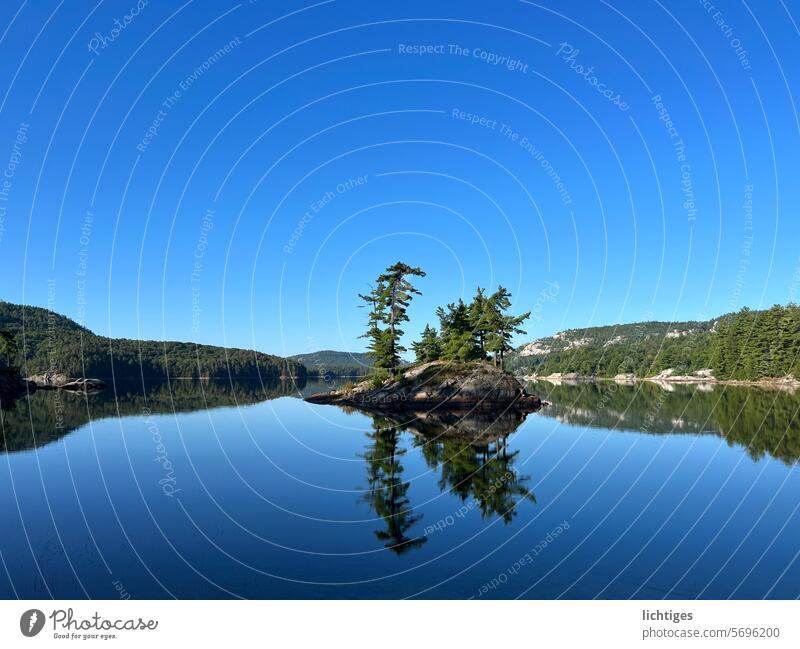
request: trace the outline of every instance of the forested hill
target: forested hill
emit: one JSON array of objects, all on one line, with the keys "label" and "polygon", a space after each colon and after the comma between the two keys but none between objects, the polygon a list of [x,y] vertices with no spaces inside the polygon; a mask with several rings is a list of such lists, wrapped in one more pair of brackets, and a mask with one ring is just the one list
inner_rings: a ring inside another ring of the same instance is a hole
[{"label": "forested hill", "polygon": [[746,309],[708,321],[671,323],[648,322],[570,330],[523,345],[507,358],[505,368],[520,373],[546,375],[559,372],[606,377],[630,373],[640,377],[648,377],[670,368],[677,374],[690,374],[702,369],[711,369],[716,379],[754,381],[791,375],[800,379],[800,306],[790,305],[759,311]]},{"label": "forested hill", "polygon": [[167,377],[274,379],[283,376],[305,377],[305,367],[299,362],[250,350],[228,348],[190,343],[105,338],[97,335],[68,318],[43,308],[18,305],[0,301],[0,329],[13,333],[18,350],[15,364],[28,376],[50,372],[61,373],[71,377],[111,378],[113,358],[113,376],[120,378],[163,378]]},{"label": "forested hill", "polygon": [[356,377],[368,375],[372,371],[373,359],[366,353],[345,352],[329,350],[322,350],[315,352],[291,356],[290,359],[303,364],[306,368],[309,377],[320,376]]}]

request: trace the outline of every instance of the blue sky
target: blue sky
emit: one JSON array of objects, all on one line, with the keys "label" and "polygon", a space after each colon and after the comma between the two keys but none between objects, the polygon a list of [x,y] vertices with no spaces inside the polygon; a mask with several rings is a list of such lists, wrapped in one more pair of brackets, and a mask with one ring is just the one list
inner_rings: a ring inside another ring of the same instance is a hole
[{"label": "blue sky", "polygon": [[364,315],[355,296],[386,266],[399,259],[428,271],[409,313],[408,340],[434,319],[435,306],[501,283],[512,291],[517,311],[534,310],[526,340],[563,329],[646,319],[702,319],[747,306],[755,308],[793,301],[800,286],[798,191],[797,2],[403,2],[102,2],[8,1],[0,5],[1,90],[0,105],[0,255],[4,278],[0,299],[54,308],[102,334],[232,345],[289,355],[327,348],[361,351]]}]

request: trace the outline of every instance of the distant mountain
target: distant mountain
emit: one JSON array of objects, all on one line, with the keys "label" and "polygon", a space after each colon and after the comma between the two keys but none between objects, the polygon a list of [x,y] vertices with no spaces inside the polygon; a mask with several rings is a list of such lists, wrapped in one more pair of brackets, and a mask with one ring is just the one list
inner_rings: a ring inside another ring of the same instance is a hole
[{"label": "distant mountain", "polygon": [[291,360],[301,363],[306,367],[308,377],[328,376],[349,377],[365,376],[371,372],[373,362],[371,357],[366,353],[348,352],[329,350],[323,350],[316,352],[291,356]]},{"label": "distant mountain", "polygon": [[273,379],[290,376],[305,377],[305,367],[299,362],[255,351],[182,342],[118,339],[99,336],[65,316],[43,308],[13,304],[0,301],[0,330],[6,330],[15,335],[18,351],[15,363],[26,376],[40,375],[48,372],[64,374],[69,377],[116,378],[162,378]]},{"label": "distant mountain", "polygon": [[639,377],[652,376],[666,369],[673,369],[679,374],[688,374],[703,369],[711,369],[717,379],[754,380],[791,375],[800,378],[800,308],[794,304],[758,311],[746,309],[708,321],[668,322],[645,322],[567,330],[523,345],[508,356],[505,367],[518,373],[544,376],[554,373],[576,373],[581,375],[611,377],[620,374],[633,374]]}]

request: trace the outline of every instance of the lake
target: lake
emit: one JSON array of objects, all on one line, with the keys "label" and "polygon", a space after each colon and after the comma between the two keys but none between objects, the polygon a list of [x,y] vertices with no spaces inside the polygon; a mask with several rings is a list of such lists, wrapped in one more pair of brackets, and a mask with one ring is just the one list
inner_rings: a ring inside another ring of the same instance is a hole
[{"label": "lake", "polygon": [[797,598],[800,594],[800,483],[796,464],[800,454],[799,394],[739,387],[636,384],[527,385],[551,404],[529,416],[389,418],[303,402],[299,397],[325,385],[179,383],[123,384],[96,395],[41,392],[19,401],[1,414],[0,507],[2,514],[0,594],[3,598],[650,598]]}]

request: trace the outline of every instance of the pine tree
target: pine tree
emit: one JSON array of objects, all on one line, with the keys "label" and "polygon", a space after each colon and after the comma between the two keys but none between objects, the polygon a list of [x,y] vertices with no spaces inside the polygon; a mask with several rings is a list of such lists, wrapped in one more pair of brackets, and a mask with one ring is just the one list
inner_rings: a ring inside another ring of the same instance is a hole
[{"label": "pine tree", "polygon": [[368,330],[360,337],[368,339],[367,352],[373,361],[373,366],[377,369],[390,369],[387,330],[380,328],[387,320],[385,295],[386,287],[384,283],[380,282],[367,294],[358,294],[360,298],[370,310],[368,314]]},{"label": "pine tree", "polygon": [[367,294],[358,296],[371,308],[368,318],[368,329],[363,337],[369,338],[368,352],[373,359],[375,368],[387,369],[395,374],[401,363],[400,354],[407,350],[399,343],[404,331],[400,327],[401,323],[408,321],[407,309],[414,295],[422,294],[408,281],[407,276],[425,277],[425,272],[418,268],[409,266],[398,261],[377,278],[376,287]]},{"label": "pine tree", "polygon": [[468,309],[472,330],[476,338],[481,360],[486,359],[486,338],[490,332],[491,305],[482,288],[478,287],[474,298]]},{"label": "pine tree", "polygon": [[527,333],[520,326],[530,315],[530,311],[519,316],[508,315],[504,313],[511,307],[511,294],[503,286],[498,286],[498,290],[488,299],[487,312],[487,324],[489,332],[486,339],[486,351],[494,353],[494,364],[502,367],[505,352],[512,350],[511,340],[515,334],[523,334]]}]

